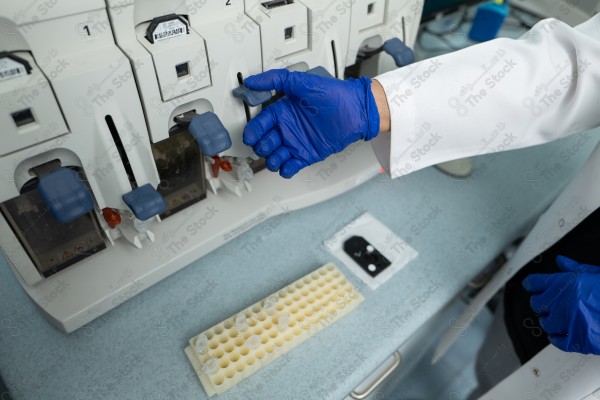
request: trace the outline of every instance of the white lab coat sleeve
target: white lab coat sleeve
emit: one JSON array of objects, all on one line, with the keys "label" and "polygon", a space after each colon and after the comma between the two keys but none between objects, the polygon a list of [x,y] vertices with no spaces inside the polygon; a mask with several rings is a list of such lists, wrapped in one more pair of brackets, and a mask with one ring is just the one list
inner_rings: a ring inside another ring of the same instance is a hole
[{"label": "white lab coat sleeve", "polygon": [[391,134],[381,133],[371,142],[381,164],[394,178],[434,164],[464,157],[526,147],[547,142],[600,125],[600,13],[575,29],[555,19],[542,20],[519,40],[497,39],[383,74],[375,78],[382,84],[389,104],[391,121]]}]

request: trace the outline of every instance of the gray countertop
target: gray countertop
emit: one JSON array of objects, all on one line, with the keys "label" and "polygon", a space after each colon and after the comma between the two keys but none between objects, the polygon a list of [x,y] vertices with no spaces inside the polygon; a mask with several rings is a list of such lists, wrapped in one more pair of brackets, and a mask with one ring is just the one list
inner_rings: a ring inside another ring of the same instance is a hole
[{"label": "gray countertop", "polygon": [[[247,399],[342,399],[413,333],[458,294],[473,277],[524,230],[546,208],[575,173],[598,142],[600,129],[542,146],[475,158],[473,175],[465,179],[454,179],[431,167],[393,181],[382,175],[328,202],[272,218],[143,292],[69,336],[52,327],[32,304],[4,260],[0,256],[0,372],[14,399],[207,399],[205,393],[183,351],[188,339],[328,262],[334,261],[359,289],[366,299],[357,309],[216,399],[236,400]],[[367,210],[418,251],[419,256],[376,291],[367,288],[325,250],[322,242]],[[453,15],[432,23],[435,30],[444,31],[457,19]],[[506,24],[500,36],[519,37],[523,29]],[[460,35],[446,37],[459,48],[471,44]],[[447,46],[430,35],[422,42],[430,47]],[[419,58],[433,55],[422,49],[415,49]],[[469,31],[467,23],[459,31]]]},{"label": "gray countertop", "polygon": [[[382,175],[334,199],[311,207],[272,218],[143,292],[84,327],[68,335],[58,331],[45,320],[23,291],[4,259],[0,259],[0,373],[15,399],[205,399],[206,395],[183,351],[189,338],[226,318],[333,259],[326,251],[322,242],[366,210],[384,223],[419,252],[419,256],[375,291],[361,285],[354,276],[349,277],[365,296],[365,301],[354,311],[216,399],[341,399],[425,322],[446,304],[489,262],[546,208],[577,170],[598,141],[598,130],[533,148],[474,158],[474,175],[464,180],[451,178],[432,167],[393,181]],[[344,266],[337,263],[347,276],[352,275]]]}]

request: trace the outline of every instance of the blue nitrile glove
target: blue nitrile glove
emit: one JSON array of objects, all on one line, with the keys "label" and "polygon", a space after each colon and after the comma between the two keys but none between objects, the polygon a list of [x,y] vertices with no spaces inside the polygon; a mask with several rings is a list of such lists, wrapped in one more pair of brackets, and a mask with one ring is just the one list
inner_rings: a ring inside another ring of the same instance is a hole
[{"label": "blue nitrile glove", "polygon": [[253,90],[275,90],[287,95],[263,110],[246,125],[242,139],[246,145],[252,146],[258,156],[267,157],[266,167],[273,172],[278,171],[283,178],[290,178],[303,168],[322,160],[330,155],[341,151],[350,144],[362,139],[369,140],[375,137],[379,131],[380,121],[377,106],[371,90],[371,80],[367,78],[341,80],[300,72],[291,72],[285,69],[278,69],[247,77],[244,81],[244,85]]},{"label": "blue nitrile glove", "polygon": [[600,355],[600,267],[582,264],[563,256],[558,256],[556,261],[560,269],[566,272],[551,274],[532,274],[523,281],[524,288],[533,295],[531,299],[531,308],[540,315],[540,325],[547,332],[550,342],[563,351]]}]

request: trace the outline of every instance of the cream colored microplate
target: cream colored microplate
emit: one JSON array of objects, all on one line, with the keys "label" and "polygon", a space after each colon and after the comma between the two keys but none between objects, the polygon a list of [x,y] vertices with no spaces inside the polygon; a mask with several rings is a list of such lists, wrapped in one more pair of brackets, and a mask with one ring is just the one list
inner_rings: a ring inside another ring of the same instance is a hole
[{"label": "cream colored microplate", "polygon": [[185,351],[208,395],[220,394],[257,371],[354,309],[364,298],[345,277],[333,263],[324,266],[211,328],[190,339]]}]

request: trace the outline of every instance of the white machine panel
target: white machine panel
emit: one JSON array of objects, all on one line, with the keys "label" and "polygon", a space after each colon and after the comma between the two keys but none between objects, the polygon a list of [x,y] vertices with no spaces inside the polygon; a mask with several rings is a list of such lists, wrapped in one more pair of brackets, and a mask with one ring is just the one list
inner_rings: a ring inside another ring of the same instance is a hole
[{"label": "white machine panel", "polygon": [[[242,140],[244,125],[262,109],[233,96],[231,91],[241,86],[244,78],[274,67],[304,71],[321,66],[334,77],[346,78],[349,66],[358,66],[361,73],[382,73],[384,68],[361,68],[356,57],[365,40],[395,35],[410,42],[419,18],[401,20],[414,8],[421,10],[419,1],[357,1],[285,0],[270,2],[243,0],[198,2],[193,0],[65,0],[48,10],[32,10],[30,15],[15,14],[22,5],[17,0],[9,0],[0,12],[5,28],[12,34],[0,36],[0,53],[27,60],[31,68],[26,77],[21,69],[0,74],[0,93],[13,93],[16,86],[38,93],[27,103],[0,106],[0,119],[10,147],[1,147],[0,170],[5,172],[0,184],[0,245],[21,285],[52,323],[69,333],[259,223],[279,213],[324,201],[358,185],[376,174],[380,168],[367,142],[356,144],[344,156],[320,163],[305,173],[336,163],[337,167],[318,188],[306,184],[302,174],[289,181],[265,170]],[[231,142],[224,147],[203,148],[197,135],[212,140],[216,135]],[[32,112],[17,115],[18,127],[13,112],[28,108]],[[371,64],[391,57],[375,55]],[[191,127],[198,120],[200,129]]]},{"label": "white machine panel", "polygon": [[385,16],[386,0],[356,0],[353,5],[353,11],[355,18],[359,21],[358,26],[359,31],[366,29],[375,27],[384,23]]},{"label": "white machine panel", "polygon": [[[31,23],[35,23],[52,19],[80,13],[104,9],[105,5],[103,0],[47,0],[45,1],[26,2],[18,1],[3,1],[0,15],[6,18],[16,25],[22,25]],[[2,33],[16,33],[16,30],[11,29],[7,29]],[[114,0],[118,2],[123,0]]]},{"label": "white machine panel", "polygon": [[256,2],[249,2],[251,8],[260,10],[254,17],[264,31],[270,33],[262,37],[263,55],[263,62],[269,64],[271,60],[275,60],[308,48],[309,28],[307,10],[305,6],[299,3],[281,1]]},{"label": "white machine panel", "polygon": [[[160,33],[156,33],[156,37],[161,34],[166,38],[160,40],[156,38],[152,44],[146,37],[146,32],[149,27],[150,23],[144,23],[137,26],[136,31],[138,40],[151,54],[163,101],[171,100],[177,97],[210,85],[210,74],[207,73],[208,65],[203,38],[194,31],[189,29],[186,24],[180,22],[173,29],[165,28]],[[172,36],[167,36],[172,32],[183,32]]]},{"label": "white machine panel", "polygon": [[351,12],[351,21],[350,41],[345,65],[351,65],[355,62],[358,52],[366,47],[374,49],[387,40],[393,38],[398,38],[411,47],[416,37],[422,10],[423,1],[374,0],[357,0],[351,2],[351,8],[339,8],[339,12]]},{"label": "white machine panel", "polygon": [[6,61],[0,74],[5,75],[5,79],[0,80],[0,97],[4,103],[0,108],[0,126],[2,126],[2,145],[0,149],[0,156],[22,149],[42,141],[67,133],[67,128],[49,83],[29,53],[25,52],[13,52],[12,55],[27,62],[30,67],[30,73],[18,62],[7,57],[3,58],[0,55],[0,63],[4,60]]}]

